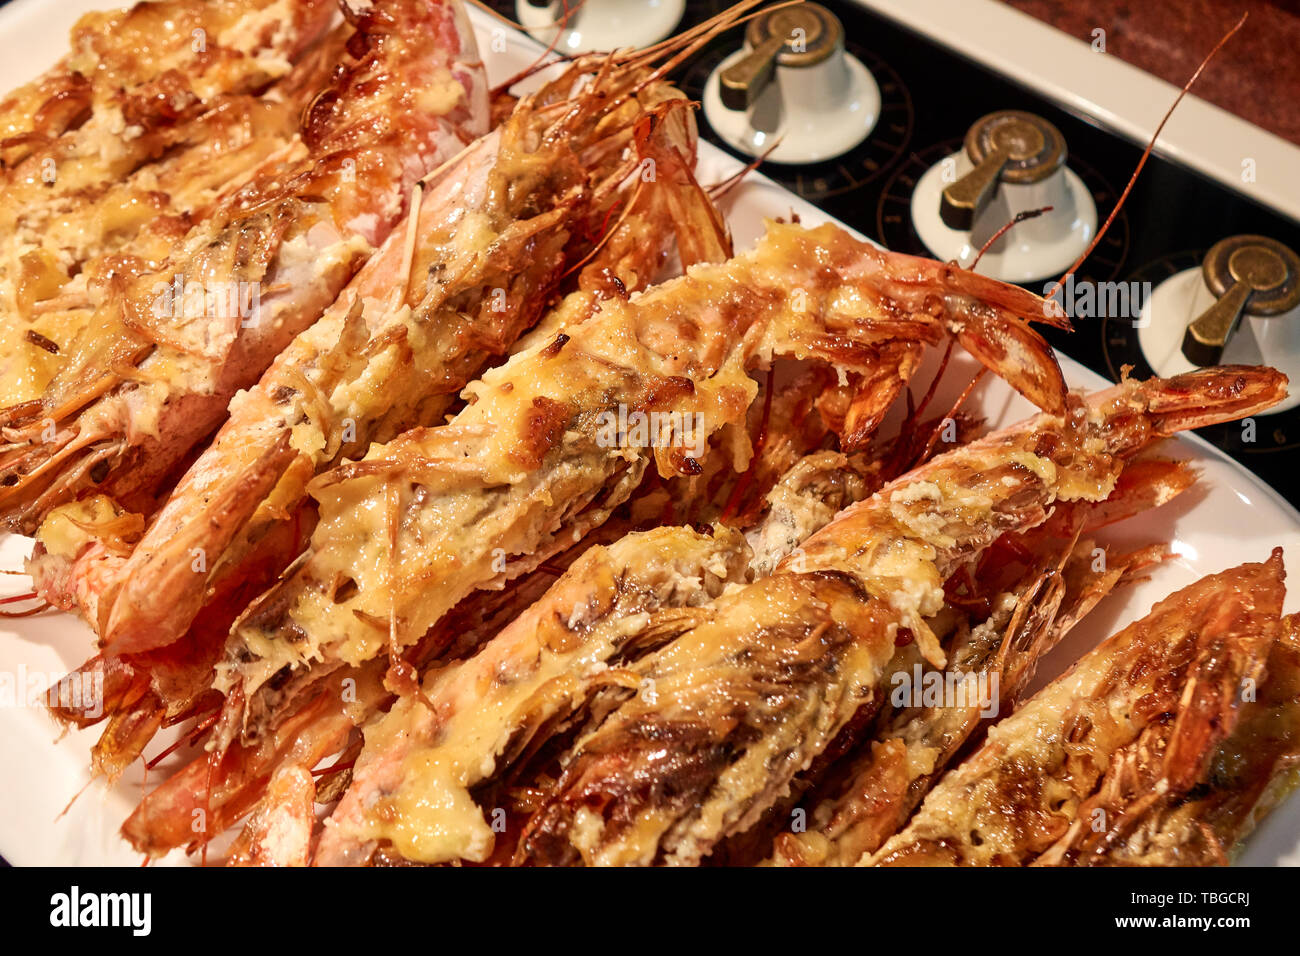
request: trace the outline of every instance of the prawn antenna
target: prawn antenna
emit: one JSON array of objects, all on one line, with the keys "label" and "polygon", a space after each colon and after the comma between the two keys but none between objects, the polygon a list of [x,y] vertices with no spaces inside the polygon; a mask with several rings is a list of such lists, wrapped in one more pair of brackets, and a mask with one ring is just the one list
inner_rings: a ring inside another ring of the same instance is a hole
[{"label": "prawn antenna", "polygon": [[750,173],[755,171],[783,141],[783,136],[775,141],[759,155],[734,173],[707,189],[710,198],[716,202],[721,199],[734,188]]},{"label": "prawn antenna", "polygon": [[1248,12],[1242,14],[1234,26],[1213,47],[1186,82],[1154,131],[1128,182],[1111,212],[1091,243],[1075,262],[1057,281],[1045,298],[1050,299],[1060,290],[1067,278],[1073,275],[1098,245],[1123,206],[1168,120],[1211,61],[1233,36],[1242,28],[1248,17]]},{"label": "prawn antenna", "polygon": [[969,271],[974,271],[985,253],[1007,232],[1016,225],[1026,220],[1035,218],[1053,210],[1053,206],[1049,205],[1040,208],[1021,211],[1001,227],[984,243],[976,257],[969,267]]}]

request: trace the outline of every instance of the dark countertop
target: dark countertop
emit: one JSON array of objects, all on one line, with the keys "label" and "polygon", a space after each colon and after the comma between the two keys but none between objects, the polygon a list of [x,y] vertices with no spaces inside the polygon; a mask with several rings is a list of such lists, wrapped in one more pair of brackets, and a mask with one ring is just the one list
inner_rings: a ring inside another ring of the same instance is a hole
[{"label": "dark countertop", "polygon": [[1094,29],[1104,29],[1107,52],[1181,87],[1201,60],[1244,12],[1250,13],[1245,26],[1215,58],[1192,90],[1196,95],[1300,146],[1300,0],[1003,0],[1011,6],[1073,36],[1092,42]]}]

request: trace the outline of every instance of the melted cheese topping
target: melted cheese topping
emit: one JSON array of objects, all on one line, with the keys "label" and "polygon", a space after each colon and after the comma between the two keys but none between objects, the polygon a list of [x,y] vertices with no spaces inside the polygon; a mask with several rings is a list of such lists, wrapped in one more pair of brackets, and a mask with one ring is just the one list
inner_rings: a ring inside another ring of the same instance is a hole
[{"label": "melted cheese topping", "polygon": [[[375,655],[385,644],[395,623],[399,645],[413,641],[462,596],[496,577],[500,558],[532,553],[630,463],[639,468],[653,456],[663,474],[673,474],[672,456],[662,448],[601,447],[594,432],[598,413],[652,404],[653,410],[694,416],[703,437],[741,420],[757,390],[746,369],[774,354],[816,356],[825,338],[841,335],[836,302],[849,293],[832,270],[825,269],[829,249],[840,259],[864,249],[840,231],[772,225],[757,250],[721,265],[696,265],[683,277],[624,301],[581,298],[587,319],[563,331],[565,340],[538,341],[465,390],[469,405],[452,424],[371,448],[362,464],[396,476],[409,473],[413,482],[358,473],[358,477],[318,484],[321,518],[313,540],[314,558],[298,580],[292,613],[296,640],[303,631],[310,635],[304,658],[323,652],[354,664]],[[358,585],[354,596],[335,602],[333,582],[347,579]]]},{"label": "melted cheese topping", "polygon": [[[894,623],[890,614],[841,583],[820,577],[780,573],[728,592],[711,604],[704,621],[631,668],[641,689],[577,742],[554,799],[572,813],[566,837],[589,865],[650,864],[661,856],[668,864],[695,865],[721,839],[749,827],[827,745],[863,703],[893,653]],[[598,818],[582,817],[589,793],[609,794]]]},{"label": "melted cheese topping", "polygon": [[68,559],[75,559],[85,546],[98,540],[93,531],[93,526],[106,524],[125,512],[106,496],[97,495],[57,507],[51,511],[36,533],[36,539],[49,554]]},{"label": "melted cheese topping", "polygon": [[667,528],[626,537],[608,548],[592,548],[532,607],[467,662],[437,671],[426,682],[424,696],[435,712],[417,700],[404,700],[366,730],[366,746],[353,786],[366,812],[361,822],[339,826],[361,840],[388,840],[407,859],[433,863],[455,859],[483,860],[493,848],[494,835],[469,790],[499,770],[498,758],[522,728],[539,726],[563,711],[588,678],[598,673],[626,640],[643,629],[655,609],[703,603],[720,590],[723,581],[741,579],[747,553],[740,535],[719,529],[712,538],[687,529]]}]

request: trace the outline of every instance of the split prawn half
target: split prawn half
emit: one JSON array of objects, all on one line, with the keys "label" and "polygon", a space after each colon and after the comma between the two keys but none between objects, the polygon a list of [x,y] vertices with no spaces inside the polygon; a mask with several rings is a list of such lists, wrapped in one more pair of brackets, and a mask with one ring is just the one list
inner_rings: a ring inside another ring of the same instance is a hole
[{"label": "split prawn half", "polygon": [[[1042,300],[1028,292],[945,265],[881,251],[830,224],[813,229],[773,223],[755,250],[720,264],[704,264],[628,300],[590,296],[566,301],[566,321],[553,338],[522,350],[466,388],[467,406],[446,425],[412,430],[317,478],[310,487],[321,511],[309,554],[236,625],[225,687],[245,700],[274,677],[279,685],[297,668],[330,669],[397,652],[414,643],[463,597],[535,567],[600,523],[637,487],[650,460],[664,477],[699,473],[710,435],[744,422],[757,388],[749,373],[783,354],[861,373],[873,383],[859,403],[876,422],[905,383],[925,346],[949,332],[1044,407],[1060,409],[1066,392],[1051,348],[1027,324],[1046,313]],[[736,451],[743,468],[748,447]]]},{"label": "split prawn half", "polygon": [[[1034,675],[1038,663],[1107,595],[1168,557],[1166,548],[1157,542],[1125,553],[1082,536],[1164,504],[1191,487],[1196,475],[1187,463],[1152,459],[1134,461],[1125,468],[1110,496],[1100,502],[1078,501],[1058,505],[1047,522],[1027,531],[1008,534],[981,553],[978,562],[946,580],[947,605],[938,617],[955,616],[954,635],[946,645],[947,667],[917,680],[923,665],[913,643],[902,647],[889,667],[890,687],[920,687],[934,674],[961,699],[929,703],[903,695],[906,704],[892,707],[893,691],[865,734],[859,733],[847,753],[819,778],[810,771],[799,782],[801,800],[790,800],[782,812],[769,814],[785,831],[774,837],[770,861],[780,865],[850,866],[899,829],[952,760],[999,713],[1009,713]],[[798,832],[789,832],[795,802],[806,808],[806,825]]]},{"label": "split prawn half", "polygon": [[1210,575],[1157,603],[1148,615],[1106,640],[1009,717],[990,728],[985,744],[937,783],[907,827],[862,861],[862,865],[1068,865],[1076,861],[1120,860],[1152,810],[1173,808],[1191,799],[1215,755],[1233,733],[1265,675],[1266,662],[1279,641],[1284,590],[1280,548],[1268,560]]},{"label": "split prawn half", "polygon": [[168,476],[221,421],[235,392],[254,383],[295,335],[315,322],[402,217],[414,183],[484,132],[488,122],[488,92],[469,21],[456,0],[376,0],[358,13],[343,5],[355,28],[346,60],[305,112],[301,131],[308,153],[300,162],[264,171],[195,229],[161,269],[135,278],[99,310],[39,399],[0,411],[0,505],[10,529],[31,533],[51,509],[87,492],[101,493],[129,512],[149,513]]},{"label": "split prawn half", "polygon": [[752,827],[864,706],[869,706],[904,634],[934,667],[946,665],[944,652],[928,622],[945,604],[944,580],[1007,531],[1040,525],[1057,501],[1102,500],[1110,495],[1128,457],[1174,431],[1249,415],[1270,407],[1286,395],[1286,377],[1266,367],[1221,367],[1163,380],[1129,381],[1086,398],[1071,395],[1063,414],[1044,414],[937,457],[841,514],[780,563],[771,576],[728,592],[681,623],[681,635],[628,668],[627,690],[593,710],[590,722],[564,761],[563,775],[528,824],[518,858],[539,863],[636,864],[697,864],[721,842]]},{"label": "split prawn half", "polygon": [[[684,262],[719,260],[730,254],[729,239],[714,206],[692,177],[696,136],[687,102],[633,54],[624,62],[596,55],[571,64],[538,93],[524,99],[494,132],[473,144],[426,181],[411,220],[370,260],[323,318],[288,347],[255,388],[241,397],[215,441],[186,474],[142,541],[118,547],[107,534],[70,555],[39,550],[29,565],[44,596],[63,607],[75,607],[105,635],[106,653],[82,667],[138,688],[121,696],[130,705],[112,715],[93,759],[96,770],[115,776],[160,725],[193,712],[212,685],[212,671],[233,618],[302,552],[316,516],[305,489],[313,475],[404,427],[440,418],[456,393],[492,355],[503,352],[567,283],[608,297],[635,291],[663,268],[675,246]],[[709,33],[707,28],[679,42],[687,47]],[[57,509],[46,524],[72,520]],[[209,556],[196,571],[194,554]],[[663,60],[674,47],[652,53]],[[62,718],[85,724],[75,712]]]},{"label": "split prawn half", "polygon": [[1300,782],[1300,618],[1294,615],[1283,618],[1281,632],[1267,654],[1264,678],[1253,694],[1243,696],[1234,729],[1206,761],[1195,784],[1184,792],[1167,791],[1145,806],[1134,805],[1123,821],[1123,827],[1112,838],[1073,850],[1067,857],[1071,865],[1181,866],[1228,865],[1253,830]]},{"label": "split prawn half", "polygon": [[[147,651],[181,639],[202,607],[210,575],[192,570],[194,554],[205,554],[207,572],[227,574],[262,534],[270,513],[288,520],[308,502],[307,483],[346,458],[360,458],[373,441],[388,441],[407,429],[441,422],[460,390],[542,316],[566,275],[580,270],[590,283],[615,281],[624,294],[642,288],[666,263],[678,231],[700,223],[672,215],[687,204],[676,192],[699,191],[692,177],[697,139],[688,103],[633,55],[624,63],[617,57],[584,57],[517,106],[498,128],[474,143],[423,182],[413,215],[372,258],[322,318],[292,342],[253,389],[239,396],[217,438],[187,472],[119,574],[120,591],[99,595],[97,626],[107,653]],[[706,198],[699,197],[712,216],[700,238],[681,243],[684,255],[715,262],[731,252],[725,229]],[[607,223],[610,232],[601,276],[583,268],[592,253],[587,237]],[[693,249],[713,237],[706,252]]]},{"label": "split prawn half", "polygon": [[[292,69],[263,91],[223,93],[197,114],[179,117],[167,127],[166,149],[154,158],[151,151],[134,170],[84,184],[72,191],[56,189],[59,179],[31,197],[9,184],[0,193],[0,408],[38,400],[108,296],[135,277],[156,270],[182,242],[193,224],[207,219],[262,171],[300,161],[308,149],[298,134],[300,117],[313,98],[326,87],[355,30],[342,22],[293,63]],[[57,166],[47,168],[57,178]]]}]

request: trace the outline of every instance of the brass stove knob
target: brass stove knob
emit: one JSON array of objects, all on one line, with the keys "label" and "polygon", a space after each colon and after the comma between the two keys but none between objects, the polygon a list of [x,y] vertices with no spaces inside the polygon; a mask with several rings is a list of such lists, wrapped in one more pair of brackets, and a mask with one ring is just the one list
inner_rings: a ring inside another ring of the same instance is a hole
[{"label": "brass stove knob", "polygon": [[797,6],[780,9],[753,19],[747,28],[746,41],[752,52],[720,73],[719,93],[723,106],[734,111],[747,111],[773,78],[776,67],[807,67],[821,63],[844,49],[844,30],[838,18],[824,7],[814,3],[804,3]]},{"label": "brass stove knob", "polygon": [[1201,266],[1206,285],[1219,300],[1187,326],[1183,337],[1182,352],[1188,360],[1200,367],[1218,364],[1229,341],[1239,325],[1243,314],[1259,317],[1274,316],[1289,312],[1300,306],[1300,258],[1292,250],[1273,239],[1256,235],[1241,235],[1222,240],[1209,250]]},{"label": "brass stove knob", "polygon": [[1057,172],[1065,162],[1067,151],[1065,141],[1059,130],[1044,118],[1024,111],[1006,110],[988,114],[980,119],[969,129],[964,142],[965,151],[974,169],[942,191],[940,216],[945,225],[955,230],[968,231],[993,196],[999,183],[1025,185],[1040,182]]}]

